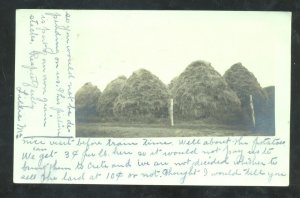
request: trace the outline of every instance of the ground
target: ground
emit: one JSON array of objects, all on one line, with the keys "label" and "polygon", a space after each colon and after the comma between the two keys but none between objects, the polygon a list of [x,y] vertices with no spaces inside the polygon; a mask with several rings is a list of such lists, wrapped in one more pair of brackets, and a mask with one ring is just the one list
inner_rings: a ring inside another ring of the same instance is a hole
[{"label": "ground", "polygon": [[98,123],[76,122],[76,137],[104,137],[127,138],[157,137],[189,137],[194,136],[198,137],[205,136],[242,136],[273,135],[265,132],[254,132],[250,130],[243,129],[243,127],[234,125],[217,124],[213,123],[205,122],[199,122],[195,123],[189,122],[185,122],[175,123],[175,126],[171,127],[170,125],[166,124],[158,124],[126,123],[112,122],[102,123]]}]

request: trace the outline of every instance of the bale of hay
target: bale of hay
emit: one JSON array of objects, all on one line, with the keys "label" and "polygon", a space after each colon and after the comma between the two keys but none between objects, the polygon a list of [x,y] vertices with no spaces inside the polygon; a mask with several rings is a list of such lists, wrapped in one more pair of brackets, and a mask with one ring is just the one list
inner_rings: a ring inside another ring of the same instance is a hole
[{"label": "bale of hay", "polygon": [[125,76],[121,76],[116,79],[110,82],[106,87],[99,98],[97,105],[97,107],[98,111],[102,118],[113,118],[115,117],[113,111],[114,104],[117,98],[120,94],[126,82],[127,78]]},{"label": "bale of hay", "polygon": [[256,128],[259,128],[261,124],[263,124],[262,120],[264,119],[265,113],[265,109],[267,100],[267,96],[261,87],[259,83],[253,73],[252,73],[240,63],[236,63],[229,69],[225,72],[224,77],[226,81],[231,88],[231,89],[235,91],[241,101],[243,112],[244,120],[245,124],[251,126],[252,121],[250,105],[250,95],[252,95],[253,101],[254,110],[256,121]]},{"label": "bale of hay", "polygon": [[174,117],[178,119],[184,119],[195,120],[211,118],[225,122],[230,122],[238,120],[239,114],[241,112],[240,101],[236,94],[232,91],[223,78],[211,65],[210,63],[203,61],[196,61],[188,65],[184,72],[179,75],[178,78],[175,78],[169,87],[170,88],[170,92],[174,98]]},{"label": "bale of hay", "polygon": [[101,91],[99,90],[97,86],[92,85],[92,83],[88,82],[90,83],[85,83],[76,93],[75,98],[76,120],[80,120],[84,121],[90,118],[97,116],[97,104],[100,94],[101,96]]},{"label": "bale of hay", "polygon": [[118,118],[133,121],[147,121],[168,116],[168,103],[169,95],[165,84],[157,77],[148,71],[144,69],[139,70],[134,72],[127,80],[121,92],[117,98],[114,104],[113,112]]}]

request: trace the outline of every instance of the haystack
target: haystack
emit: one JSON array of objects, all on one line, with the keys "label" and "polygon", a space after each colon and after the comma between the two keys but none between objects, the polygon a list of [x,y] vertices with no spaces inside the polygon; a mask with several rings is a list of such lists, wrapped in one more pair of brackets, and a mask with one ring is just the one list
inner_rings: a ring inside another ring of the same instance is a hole
[{"label": "haystack", "polygon": [[249,124],[251,124],[251,120],[250,99],[250,95],[252,95],[255,115],[256,119],[256,125],[258,126],[262,124],[261,122],[265,115],[265,109],[267,100],[267,96],[261,87],[254,74],[249,71],[240,63],[236,63],[229,69],[225,72],[224,77],[226,81],[231,88],[231,89],[235,91],[241,101],[242,106],[244,114],[244,121]]},{"label": "haystack", "polygon": [[239,118],[240,108],[240,101],[236,94],[232,91],[219,73],[212,67],[210,63],[203,61],[196,61],[187,66],[187,67],[183,73],[181,73],[179,77],[174,79],[171,86],[168,86],[172,89],[170,91],[174,98],[174,117],[178,119],[184,119],[195,120],[211,118],[221,121],[234,121]]},{"label": "haystack", "polygon": [[86,83],[78,90],[75,96],[76,120],[85,120],[91,117],[95,117],[97,114],[97,108],[96,110],[98,100],[101,93],[97,86],[92,85],[92,83]]},{"label": "haystack", "polygon": [[113,110],[114,104],[117,98],[120,94],[126,82],[127,78],[125,76],[121,76],[116,79],[110,82],[106,87],[99,98],[97,106],[98,111],[102,118],[113,118],[114,116]]},{"label": "haystack", "polygon": [[169,95],[166,87],[164,83],[157,77],[145,69],[141,69],[136,71],[129,77],[124,86],[121,93],[117,98],[114,104],[114,114],[119,118],[130,120],[148,121],[152,119],[166,117],[168,116],[168,101]]}]

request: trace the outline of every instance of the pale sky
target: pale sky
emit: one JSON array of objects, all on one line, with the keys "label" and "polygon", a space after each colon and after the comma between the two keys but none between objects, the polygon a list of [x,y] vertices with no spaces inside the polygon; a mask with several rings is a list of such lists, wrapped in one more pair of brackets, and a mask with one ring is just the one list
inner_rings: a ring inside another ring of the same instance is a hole
[{"label": "pale sky", "polygon": [[229,12],[185,11],[72,11],[72,19],[75,24],[72,31],[76,36],[73,55],[76,69],[76,89],[80,88],[85,82],[90,82],[99,87],[102,92],[110,81],[121,75],[128,77],[136,70],[140,68],[145,68],[157,76],[166,84],[181,73],[192,62],[198,60],[208,61],[221,75],[235,63],[240,62],[249,70],[254,73],[262,87],[274,85],[275,79],[275,68],[280,66],[290,55],[290,14],[285,12]]}]

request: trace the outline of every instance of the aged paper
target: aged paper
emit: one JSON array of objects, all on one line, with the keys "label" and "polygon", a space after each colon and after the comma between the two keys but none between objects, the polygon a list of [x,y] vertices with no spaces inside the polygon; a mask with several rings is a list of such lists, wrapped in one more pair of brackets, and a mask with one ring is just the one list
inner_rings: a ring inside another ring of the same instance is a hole
[{"label": "aged paper", "polygon": [[138,11],[34,10],[16,10],[15,107],[14,150],[14,183],[118,184],[157,185],[204,185],[289,186],[290,96],[291,12],[231,12],[209,11]]}]

